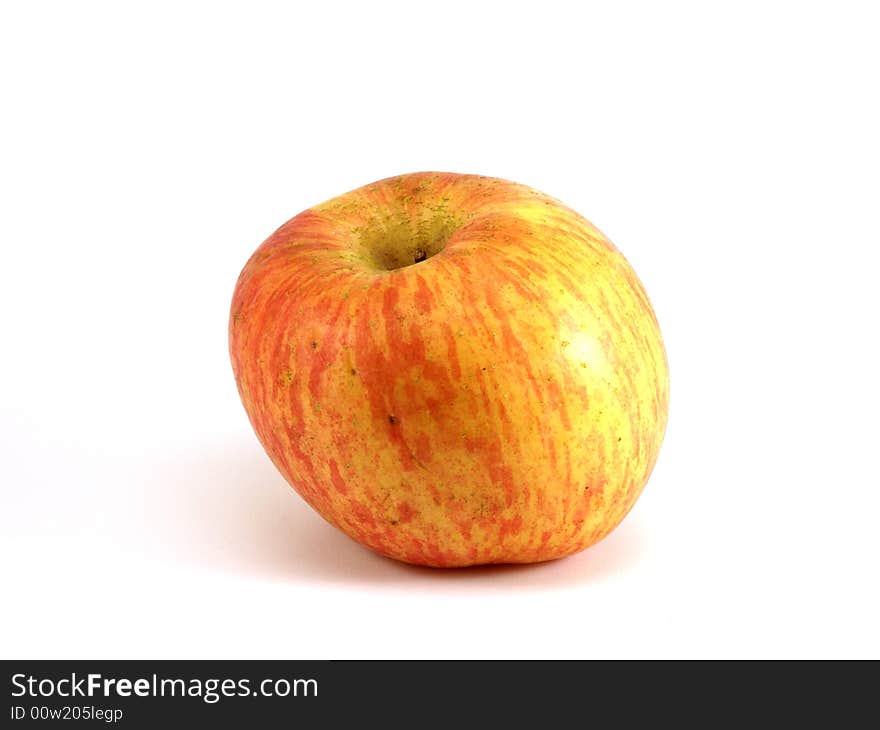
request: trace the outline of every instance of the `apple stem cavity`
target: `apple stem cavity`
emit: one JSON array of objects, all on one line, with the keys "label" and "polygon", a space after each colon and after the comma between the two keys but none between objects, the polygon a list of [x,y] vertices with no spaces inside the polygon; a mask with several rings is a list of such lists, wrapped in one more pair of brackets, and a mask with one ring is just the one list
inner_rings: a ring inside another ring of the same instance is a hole
[{"label": "apple stem cavity", "polygon": [[377,215],[358,228],[357,250],[359,258],[380,271],[392,271],[424,262],[444,249],[454,234],[468,220],[459,213],[453,213],[442,199],[437,205],[411,197],[398,207],[383,215]]}]

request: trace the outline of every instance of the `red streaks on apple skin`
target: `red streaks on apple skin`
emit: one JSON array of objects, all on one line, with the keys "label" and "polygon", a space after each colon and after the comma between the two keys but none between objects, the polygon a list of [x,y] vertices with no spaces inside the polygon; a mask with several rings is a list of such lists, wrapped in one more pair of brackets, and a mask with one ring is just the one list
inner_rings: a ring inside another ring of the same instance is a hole
[{"label": "red streaks on apple skin", "polygon": [[425,314],[431,311],[435,304],[435,299],[424,279],[421,275],[416,277],[417,285],[416,294],[415,292],[414,301],[419,312]]},{"label": "red streaks on apple skin", "polygon": [[348,494],[348,488],[339,471],[338,466],[335,460],[330,459],[328,463],[330,473],[331,481],[337,492],[343,495]]},{"label": "red streaks on apple skin", "polygon": [[501,522],[501,526],[499,532],[499,538],[502,542],[508,536],[517,534],[522,530],[523,524],[522,515],[517,515],[510,519],[503,519]]},{"label": "red streaks on apple skin", "polygon": [[[514,483],[513,472],[506,460],[507,456],[503,453],[501,441],[496,437],[473,437],[466,442],[466,447],[470,453],[475,455],[476,459],[487,471],[492,491],[500,490],[504,504],[508,507],[513,506],[516,495],[516,488]],[[492,496],[490,491],[488,496]]]},{"label": "red streaks on apple skin", "polygon": [[362,529],[375,530],[376,526],[376,520],[371,510],[356,499],[352,498],[348,500],[348,508],[349,512],[354,519],[355,523],[359,524]]},{"label": "red streaks on apple skin", "polygon": [[446,358],[449,368],[450,375],[453,381],[459,381],[461,378],[461,369],[457,352],[456,336],[448,325],[444,327],[444,333],[446,345]]},{"label": "red streaks on apple skin", "polygon": [[424,465],[428,464],[431,460],[432,456],[431,443],[430,436],[425,433],[419,433],[412,438],[414,454],[418,462]]},{"label": "red streaks on apple skin", "polygon": [[397,506],[398,514],[398,523],[404,525],[411,521],[417,514],[416,510],[407,502],[402,502]]}]

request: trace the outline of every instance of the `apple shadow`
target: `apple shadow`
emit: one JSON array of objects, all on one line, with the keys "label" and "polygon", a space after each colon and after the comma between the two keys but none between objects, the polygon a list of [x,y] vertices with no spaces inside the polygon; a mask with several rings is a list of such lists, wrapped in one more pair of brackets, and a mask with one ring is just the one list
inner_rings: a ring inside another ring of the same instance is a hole
[{"label": "apple shadow", "polygon": [[552,588],[603,580],[627,570],[644,555],[644,544],[637,524],[627,519],[603,541],[576,556],[540,564],[486,566],[458,569],[437,569],[407,565],[372,553],[330,526],[295,493],[255,443],[249,448],[243,445],[231,449],[199,450],[200,455],[166,462],[150,479],[146,509],[157,552],[176,562],[185,561],[211,569],[304,583],[372,584],[410,589],[415,585],[442,585],[445,589],[479,585],[481,590],[520,590],[523,586]]}]

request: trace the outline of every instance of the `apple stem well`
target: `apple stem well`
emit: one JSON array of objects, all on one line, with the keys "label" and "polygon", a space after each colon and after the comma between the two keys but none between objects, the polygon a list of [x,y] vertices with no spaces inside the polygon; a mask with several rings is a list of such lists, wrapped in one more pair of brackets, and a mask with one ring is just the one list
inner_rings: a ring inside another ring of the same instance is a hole
[{"label": "apple stem well", "polygon": [[442,251],[456,230],[461,227],[463,221],[442,206],[422,210],[410,215],[403,214],[374,220],[359,232],[359,255],[377,269],[387,271],[395,270],[423,262]]}]

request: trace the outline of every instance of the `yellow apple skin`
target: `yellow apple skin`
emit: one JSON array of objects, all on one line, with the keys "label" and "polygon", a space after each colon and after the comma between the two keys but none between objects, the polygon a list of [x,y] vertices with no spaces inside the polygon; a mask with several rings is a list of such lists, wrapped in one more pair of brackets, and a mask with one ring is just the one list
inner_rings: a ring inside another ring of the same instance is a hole
[{"label": "yellow apple skin", "polygon": [[669,387],[666,355],[655,315],[640,281],[619,251],[587,220],[558,201],[525,186],[495,178],[447,173],[413,173],[379,181],[307,210],[287,222],[257,249],[242,271],[233,296],[229,329],[231,360],[241,399],[259,440],[287,481],[327,521],[373,551],[408,563],[442,567],[546,561],[576,553],[604,538],[633,507],[655,464],[667,421]]}]

